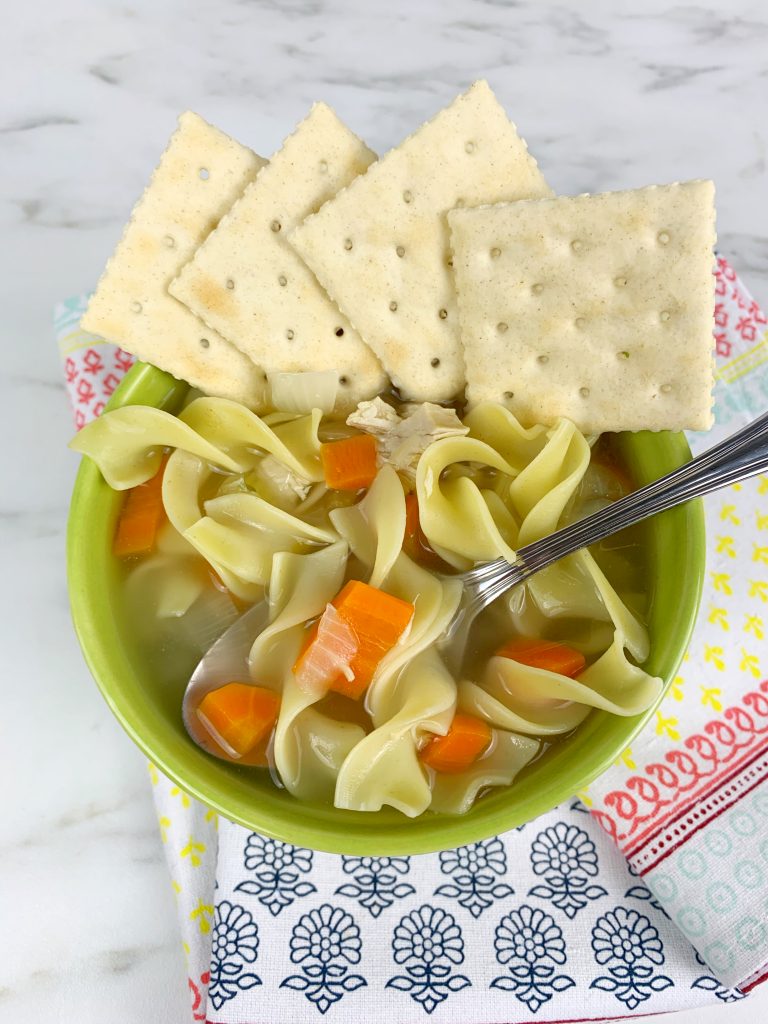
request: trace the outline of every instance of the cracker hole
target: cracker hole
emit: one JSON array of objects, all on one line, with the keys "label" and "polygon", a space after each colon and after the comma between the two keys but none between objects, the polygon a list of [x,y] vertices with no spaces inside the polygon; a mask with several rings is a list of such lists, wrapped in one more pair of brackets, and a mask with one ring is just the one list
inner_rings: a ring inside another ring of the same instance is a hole
[{"label": "cracker hole", "polygon": [[342,337],[345,333],[343,328],[341,327],[337,327],[334,332],[337,337]]},{"label": "cracker hole", "polygon": [[198,172],[199,178],[204,181],[208,180],[210,176],[210,173],[208,169],[204,167],[200,167]]},{"label": "cracker hole", "polygon": [[293,330],[289,328],[286,332],[286,337],[289,341],[293,339],[295,335]]},{"label": "cracker hole", "polygon": [[575,239],[571,241],[570,246],[573,252],[578,253],[582,251],[584,247],[583,243],[580,239]]},{"label": "cracker hole", "polygon": [[413,198],[412,192],[409,190],[405,190],[402,194],[403,201],[408,204],[412,202]]},{"label": "cracker hole", "polygon": [[163,241],[166,247],[172,248],[176,245],[175,240],[173,236],[169,235],[164,235]]},{"label": "cracker hole", "polygon": [[544,288],[543,284],[539,283],[533,283],[531,290],[533,294],[538,295],[542,293]]},{"label": "cracker hole", "polygon": [[276,219],[271,222],[270,227],[273,233],[277,233],[281,231],[281,224],[279,220]]},{"label": "cracker hole", "polygon": [[508,329],[508,324],[505,322],[498,322],[497,325],[497,331],[500,333],[505,333]]},{"label": "cracker hole", "polygon": [[542,365],[548,363],[550,357],[546,354],[540,354],[537,358],[537,362]]},{"label": "cracker hole", "polygon": [[347,376],[343,375],[339,377],[339,383],[340,385],[345,386],[349,384],[349,379]]},{"label": "cracker hole", "polygon": [[230,278],[226,280],[225,284],[227,289],[229,290],[233,290],[235,286],[234,281],[234,280]]},{"label": "cracker hole", "polygon": [[627,277],[619,276],[614,279],[614,283],[616,287],[622,288],[627,285]]},{"label": "cracker hole", "polygon": [[132,301],[130,307],[133,312],[137,313],[141,313],[143,308],[141,303],[137,301]]},{"label": "cracker hole", "polygon": [[208,349],[210,346],[210,341],[206,338],[201,338],[200,341],[200,346],[204,349]]},{"label": "cracker hole", "polygon": [[667,245],[671,238],[670,234],[666,230],[662,230],[657,234],[657,238],[658,242],[662,245]]},{"label": "cracker hole", "polygon": [[624,350],[619,352],[618,353],[618,358],[625,360],[630,358],[630,354],[629,351]]},{"label": "cracker hole", "polygon": [[285,275],[281,274],[278,278],[278,282],[281,287],[285,287],[287,284],[287,279]]},{"label": "cracker hole", "polygon": [[446,258],[446,265],[450,268],[452,268],[454,264],[453,256],[449,254]]},{"label": "cracker hole", "polygon": [[353,242],[350,238],[346,238],[344,241],[344,248],[347,252],[348,251],[352,250],[353,246]]},{"label": "cracker hole", "polygon": [[441,308],[438,313],[439,318],[443,320],[447,318],[448,314],[447,310],[443,308]]},{"label": "cracker hole", "polygon": [[463,197],[457,197],[454,204],[455,208],[463,208],[465,205],[465,201]]},{"label": "cracker hole", "polygon": [[574,326],[579,330],[583,329],[586,325],[586,321],[584,317],[577,317],[574,321]]},{"label": "cracker hole", "polygon": [[585,399],[589,397],[590,393],[590,389],[587,387],[581,387],[579,390],[579,395]]},{"label": "cracker hole", "polygon": [[476,147],[474,141],[468,140],[465,144],[464,148],[466,153],[470,154],[474,153]]},{"label": "cracker hole", "polygon": [[501,249],[497,247],[493,247],[490,251],[490,255],[492,259],[496,259],[500,257],[501,253]]},{"label": "cracker hole", "polygon": [[439,367],[440,363],[440,359],[436,357],[434,357],[431,361],[430,365],[434,368]]},{"label": "cracker hole", "polygon": [[511,391],[505,391],[503,396],[506,400],[510,400],[514,398],[514,393]]},{"label": "cracker hole", "polygon": [[405,253],[405,249],[402,245],[398,245],[396,248],[396,252],[397,256],[401,258],[404,257]]},{"label": "cracker hole", "polygon": [[328,162],[325,160],[321,160],[319,163],[319,167],[320,173],[324,174],[328,172]]},{"label": "cracker hole", "polygon": [[389,302],[389,307],[390,311],[394,312],[398,310],[398,305],[396,301],[393,300]]},{"label": "cracker hole", "polygon": [[671,393],[673,389],[671,385],[667,383],[661,386],[660,390],[663,394],[667,394]]},{"label": "cracker hole", "polygon": [[671,319],[671,314],[668,310],[663,310],[660,314],[660,320],[663,322],[667,322]]}]

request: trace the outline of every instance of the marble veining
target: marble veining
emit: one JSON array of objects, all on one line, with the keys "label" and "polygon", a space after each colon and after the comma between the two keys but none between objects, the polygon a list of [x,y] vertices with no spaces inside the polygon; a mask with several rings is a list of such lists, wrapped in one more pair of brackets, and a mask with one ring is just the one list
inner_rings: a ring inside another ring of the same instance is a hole
[{"label": "marble veining", "polygon": [[[719,244],[761,302],[768,298],[767,146],[768,10],[763,0],[725,0],[677,4],[662,0],[514,0],[221,0],[217,3],[145,0],[43,0],[16,6],[4,25],[4,88],[0,94],[0,139],[3,314],[0,406],[5,434],[0,514],[5,652],[0,778],[13,791],[0,816],[0,903],[4,944],[0,963],[0,1021],[131,1024],[186,1024],[190,1016],[171,888],[151,803],[145,760],[112,719],[82,662],[69,619],[63,558],[67,503],[77,461],[63,447],[72,427],[49,323],[55,300],[92,287],[181,109],[192,108],[268,157],[316,98],[326,99],[377,151],[384,152],[478,77],[486,75],[558,193],[604,190],[696,177],[713,177],[717,186]],[[734,1024],[768,1009],[768,993],[728,1010]],[[719,1021],[717,1008],[680,1014],[680,1023]]]}]

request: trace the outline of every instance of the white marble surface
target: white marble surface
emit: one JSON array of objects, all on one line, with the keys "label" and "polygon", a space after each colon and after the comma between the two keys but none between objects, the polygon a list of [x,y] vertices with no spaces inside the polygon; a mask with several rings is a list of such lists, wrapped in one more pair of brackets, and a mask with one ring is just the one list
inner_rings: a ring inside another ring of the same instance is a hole
[{"label": "white marble surface", "polygon": [[[27,0],[4,25],[4,87],[0,95],[0,221],[3,237],[1,411],[8,444],[0,505],[6,662],[0,749],[0,776],[12,789],[0,816],[0,1021],[131,1024],[181,1024],[189,1019],[183,960],[176,933],[173,899],[155,826],[144,760],[113,721],[83,666],[69,622],[63,564],[65,517],[75,461],[63,447],[71,428],[49,325],[54,300],[91,287],[180,110],[191,107],[267,156],[316,98],[326,99],[373,147],[387,148],[481,74],[488,77],[557,191],[612,189],[697,176],[711,176],[717,183],[720,243],[761,301],[768,299],[767,203],[768,13],[763,0],[674,5],[656,0],[549,4],[500,0],[239,0]],[[679,1024],[733,1023],[768,1017],[768,990],[744,1003],[679,1014]]]}]

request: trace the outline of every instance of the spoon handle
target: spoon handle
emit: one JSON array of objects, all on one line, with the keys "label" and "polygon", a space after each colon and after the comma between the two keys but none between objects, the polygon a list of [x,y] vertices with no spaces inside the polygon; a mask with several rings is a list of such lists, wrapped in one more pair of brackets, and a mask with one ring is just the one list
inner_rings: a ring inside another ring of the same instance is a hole
[{"label": "spoon handle", "polygon": [[599,541],[650,516],[728,485],[768,470],[768,412],[723,441],[667,475],[629,494],[601,510],[519,550],[517,564],[522,563],[528,575],[565,556]]}]

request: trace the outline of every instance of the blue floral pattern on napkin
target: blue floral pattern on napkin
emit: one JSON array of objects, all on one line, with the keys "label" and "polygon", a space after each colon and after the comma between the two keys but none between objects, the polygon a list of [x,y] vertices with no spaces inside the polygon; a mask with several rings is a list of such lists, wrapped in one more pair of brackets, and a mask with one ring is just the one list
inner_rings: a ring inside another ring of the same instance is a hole
[{"label": "blue floral pattern on napkin", "polygon": [[410,857],[355,857],[342,855],[342,870],[352,877],[352,881],[343,884],[335,889],[335,893],[355,898],[375,919],[396,901],[416,892],[413,886],[399,880],[410,871]]},{"label": "blue floral pattern on napkin", "polygon": [[498,976],[491,981],[491,987],[509,991],[534,1014],[557,993],[574,986],[575,980],[565,973],[555,973],[567,961],[566,946],[561,929],[550,915],[539,909],[524,905],[502,918],[496,929],[494,945],[498,962],[507,968],[508,974]]},{"label": "blue floral pattern on napkin", "polygon": [[592,947],[595,959],[598,964],[607,968],[608,974],[599,976],[592,981],[590,987],[610,992],[630,1010],[634,1010],[639,1004],[648,1000],[654,992],[659,992],[674,985],[673,980],[664,974],[657,974],[655,968],[664,964],[665,958],[659,933],[648,918],[633,909],[619,906],[598,919],[592,931]]},{"label": "blue floral pattern on napkin", "polygon": [[464,941],[461,929],[451,914],[442,909],[426,904],[402,917],[395,929],[392,944],[393,957],[396,963],[404,967],[406,974],[393,976],[386,983],[387,987],[406,992],[429,1014],[452,993],[471,985],[469,978],[462,974],[453,974],[453,967],[464,962]]},{"label": "blue floral pattern on napkin", "polygon": [[503,842],[497,837],[439,853],[440,870],[451,877],[452,881],[435,889],[435,894],[454,899],[474,917],[478,917],[497,900],[513,894],[514,890],[510,885],[498,881],[499,877],[505,875],[507,870],[506,853]]},{"label": "blue floral pattern on napkin", "polygon": [[536,835],[531,848],[531,862],[534,873],[543,877],[544,884],[535,885],[528,892],[528,896],[535,896],[549,900],[571,919],[591,901],[607,894],[607,890],[601,886],[589,882],[598,875],[598,859],[595,845],[584,830],[574,825],[559,822]]},{"label": "blue floral pattern on napkin", "polygon": [[239,992],[261,984],[259,976],[245,968],[256,960],[259,943],[258,927],[248,911],[225,900],[216,907],[211,942],[211,961],[208,997],[217,1010],[227,1001],[235,997]]},{"label": "blue floral pattern on napkin", "polygon": [[301,876],[310,873],[312,866],[313,852],[290,844],[251,833],[247,838],[244,853],[244,865],[254,876],[235,886],[235,891],[255,895],[274,917],[297,899],[318,891],[312,883],[301,880]]},{"label": "blue floral pattern on napkin", "polygon": [[359,928],[350,914],[341,908],[325,904],[302,916],[293,929],[290,941],[290,958],[293,963],[301,965],[301,973],[284,978],[280,986],[302,992],[321,1014],[325,1014],[332,1005],[342,999],[344,995],[366,985],[366,980],[360,975],[349,972],[349,965],[359,964],[361,957],[361,941]]}]

